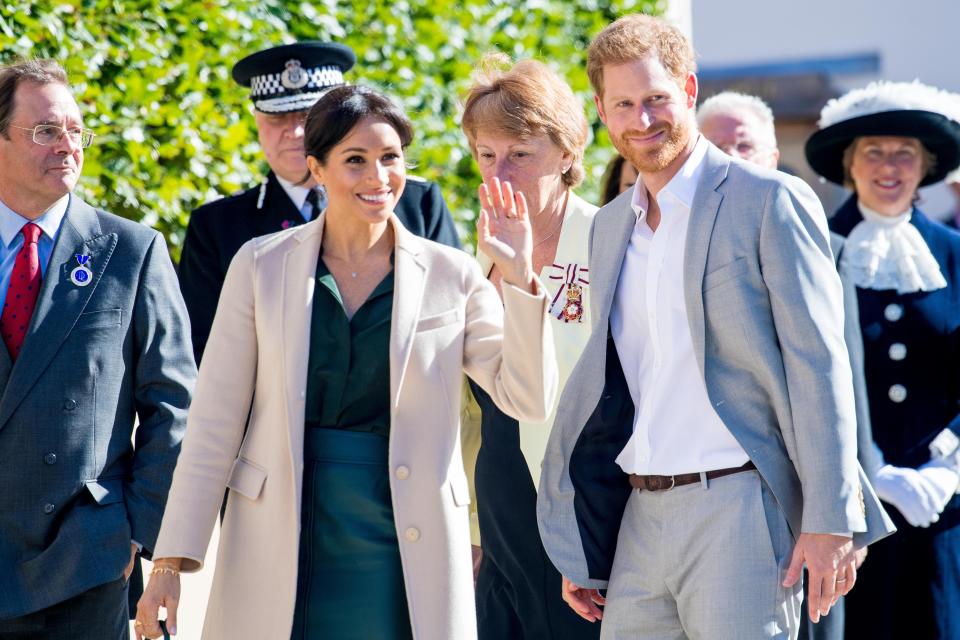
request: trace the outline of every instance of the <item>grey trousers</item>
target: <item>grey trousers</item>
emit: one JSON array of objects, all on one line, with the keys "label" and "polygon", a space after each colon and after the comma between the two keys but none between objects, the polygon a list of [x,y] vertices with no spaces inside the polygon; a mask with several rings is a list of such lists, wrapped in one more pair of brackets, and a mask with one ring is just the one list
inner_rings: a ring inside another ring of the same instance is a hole
[{"label": "grey trousers", "polygon": [[797,638],[803,594],[799,583],[788,590],[781,585],[795,542],[772,494],[755,471],[746,471],[717,479],[657,492],[634,491],[628,502],[621,525],[602,624],[601,640],[748,640],[756,638]]}]

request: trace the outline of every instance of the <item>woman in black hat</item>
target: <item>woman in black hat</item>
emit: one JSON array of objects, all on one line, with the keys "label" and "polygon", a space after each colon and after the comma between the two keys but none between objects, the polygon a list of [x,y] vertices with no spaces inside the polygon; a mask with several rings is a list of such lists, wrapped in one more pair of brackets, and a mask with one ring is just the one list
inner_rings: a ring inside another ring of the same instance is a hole
[{"label": "woman in black hat", "polygon": [[899,532],[871,547],[854,589],[846,598],[847,638],[960,638],[960,499],[955,498],[960,478],[958,439],[960,432],[960,325],[960,234],[930,220],[915,207],[918,187],[936,183],[960,164],[960,129],[956,97],[920,83],[875,83],[828,103],[821,113],[820,128],[806,143],[806,156],[812,167],[826,178],[855,191],[830,221],[831,229],[847,238],[839,266],[857,285],[873,437],[883,461],[868,472],[879,496],[887,503]]}]

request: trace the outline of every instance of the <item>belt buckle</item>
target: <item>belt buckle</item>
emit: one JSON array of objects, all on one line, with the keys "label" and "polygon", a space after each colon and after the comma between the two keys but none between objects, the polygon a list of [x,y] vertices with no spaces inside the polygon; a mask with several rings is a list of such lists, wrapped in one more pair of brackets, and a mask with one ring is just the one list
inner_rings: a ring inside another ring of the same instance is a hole
[{"label": "belt buckle", "polygon": [[[667,491],[673,489],[676,485],[676,480],[674,475],[669,476],[653,476],[657,477],[656,486],[648,489],[654,491]],[[670,486],[666,486],[662,478],[669,478],[670,482]]]}]

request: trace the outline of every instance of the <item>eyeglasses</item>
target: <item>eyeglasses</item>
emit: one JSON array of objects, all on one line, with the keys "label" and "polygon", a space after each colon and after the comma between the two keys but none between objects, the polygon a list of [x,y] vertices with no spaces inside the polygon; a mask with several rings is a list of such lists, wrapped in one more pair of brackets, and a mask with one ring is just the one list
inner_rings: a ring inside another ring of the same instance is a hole
[{"label": "eyeglasses", "polygon": [[58,143],[62,138],[63,135],[67,135],[73,144],[77,144],[82,148],[86,148],[90,146],[95,135],[92,131],[83,129],[68,129],[59,125],[45,124],[39,124],[32,128],[21,127],[14,125],[9,125],[10,127],[32,132],[32,141],[37,144],[42,146],[46,146]]}]

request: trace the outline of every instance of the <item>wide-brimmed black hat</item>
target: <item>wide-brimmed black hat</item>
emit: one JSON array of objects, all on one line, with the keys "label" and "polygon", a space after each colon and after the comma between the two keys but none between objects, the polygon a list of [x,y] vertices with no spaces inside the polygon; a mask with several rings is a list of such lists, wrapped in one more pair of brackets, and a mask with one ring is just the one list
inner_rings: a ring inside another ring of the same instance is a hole
[{"label": "wide-brimmed black hat", "polygon": [[821,112],[820,127],[806,142],[805,153],[808,163],[819,174],[832,182],[843,185],[845,176],[842,161],[844,152],[856,138],[864,136],[891,136],[916,138],[936,159],[935,167],[920,181],[920,186],[937,183],[960,165],[960,124],[954,118],[960,116],[960,97],[917,82],[909,83],[878,82],[830,101]]},{"label": "wide-brimmed black hat", "polygon": [[257,110],[268,113],[282,113],[308,109],[325,93],[330,89],[344,84],[343,74],[355,64],[356,57],[352,49],[343,44],[307,41],[274,47],[249,55],[241,60],[233,67],[232,76],[237,83],[251,88],[251,97]]}]

